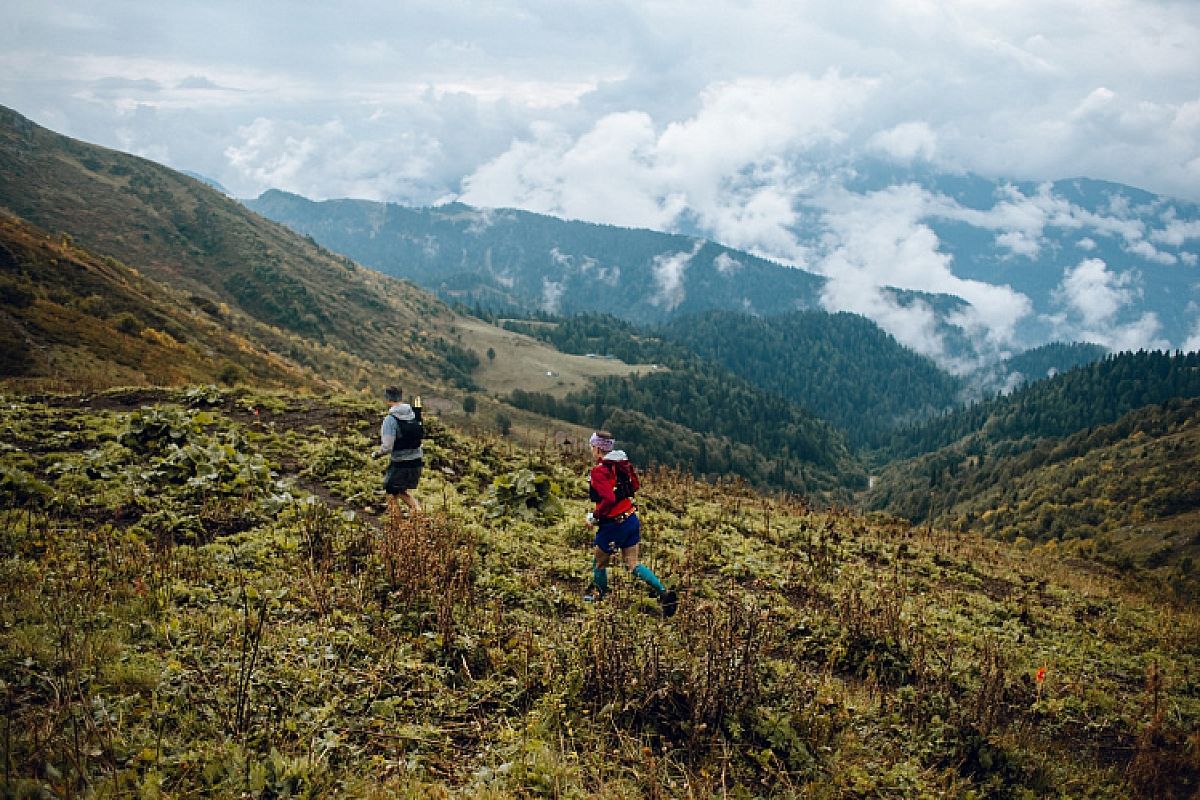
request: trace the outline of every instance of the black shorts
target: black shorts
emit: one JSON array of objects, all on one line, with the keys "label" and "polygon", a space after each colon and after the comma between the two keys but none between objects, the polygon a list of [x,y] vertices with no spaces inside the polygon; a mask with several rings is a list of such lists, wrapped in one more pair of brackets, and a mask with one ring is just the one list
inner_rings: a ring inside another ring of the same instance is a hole
[{"label": "black shorts", "polygon": [[422,460],[406,461],[394,462],[389,465],[385,474],[384,491],[391,496],[404,491],[415,489],[418,484],[423,468]]}]

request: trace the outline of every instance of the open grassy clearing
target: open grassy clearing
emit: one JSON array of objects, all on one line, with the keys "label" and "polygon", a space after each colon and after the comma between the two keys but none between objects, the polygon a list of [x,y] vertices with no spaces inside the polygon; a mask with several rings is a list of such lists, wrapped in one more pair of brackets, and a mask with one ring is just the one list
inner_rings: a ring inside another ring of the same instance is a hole
[{"label": "open grassy clearing", "polygon": [[[560,397],[585,386],[590,379],[615,375],[641,374],[665,368],[654,365],[630,365],[617,360],[566,354],[530,337],[503,329],[477,319],[464,317],[456,322],[456,327],[462,332],[464,340],[480,359],[480,366],[471,377],[489,393],[504,397],[515,389],[547,393]],[[490,348],[496,353],[492,360],[486,356]]]}]

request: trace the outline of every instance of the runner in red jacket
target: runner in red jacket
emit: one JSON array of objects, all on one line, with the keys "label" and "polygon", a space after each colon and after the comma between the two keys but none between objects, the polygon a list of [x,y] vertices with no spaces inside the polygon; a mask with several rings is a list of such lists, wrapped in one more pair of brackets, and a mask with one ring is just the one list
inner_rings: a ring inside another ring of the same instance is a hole
[{"label": "runner in red jacket", "polygon": [[593,589],[584,599],[593,602],[602,600],[608,591],[607,568],[613,555],[620,551],[622,560],[631,574],[648,584],[661,605],[665,616],[672,616],[677,608],[677,594],[667,589],[650,568],[639,562],[640,522],[637,516],[634,495],[640,486],[636,472],[623,451],[614,449],[615,441],[609,432],[599,431],[592,434],[589,443],[597,462],[589,474],[589,497],[596,504],[587,517],[588,525],[596,527],[593,558]]}]

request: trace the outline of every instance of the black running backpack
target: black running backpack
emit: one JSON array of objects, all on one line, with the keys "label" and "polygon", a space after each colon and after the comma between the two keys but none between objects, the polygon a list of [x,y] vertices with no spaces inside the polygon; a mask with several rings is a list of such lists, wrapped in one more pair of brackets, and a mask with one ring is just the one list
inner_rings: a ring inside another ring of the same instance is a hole
[{"label": "black running backpack", "polygon": [[634,467],[630,461],[611,462],[615,477],[615,486],[614,493],[617,500],[632,498],[639,487],[639,482]]},{"label": "black running backpack", "polygon": [[400,450],[414,450],[421,446],[424,434],[423,425],[419,418],[404,420],[393,414],[392,418],[396,420],[398,429],[393,446],[393,452]]}]

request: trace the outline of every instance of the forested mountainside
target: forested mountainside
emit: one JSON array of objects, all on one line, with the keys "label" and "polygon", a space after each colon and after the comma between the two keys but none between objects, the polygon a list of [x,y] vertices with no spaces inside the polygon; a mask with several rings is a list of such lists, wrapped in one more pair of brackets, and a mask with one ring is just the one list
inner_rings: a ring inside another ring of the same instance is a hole
[{"label": "forested mountainside", "polygon": [[541,338],[568,352],[587,353],[599,358],[618,358],[637,363],[658,363],[669,369],[634,376],[605,378],[559,398],[544,392],[514,391],[508,398],[514,406],[579,424],[612,427],[635,432],[643,457],[704,476],[739,475],[756,486],[777,488],[841,502],[849,501],[849,491],[865,485],[866,475],[846,443],[845,435],[790,398],[761,388],[679,344],[652,333],[641,333],[629,323],[604,315],[581,315],[557,321],[505,321],[506,327]]},{"label": "forested mountainside", "polygon": [[603,425],[624,431],[622,435],[637,441],[642,452],[657,462],[689,469],[702,476],[737,474],[759,487],[770,487],[846,502],[852,489],[865,485],[866,475],[838,432],[786,399],[762,392],[737,377],[719,371],[687,368],[626,378],[604,378],[561,399],[542,393],[514,391],[508,401],[520,408],[585,425]]},{"label": "forested mountainside", "polygon": [[1003,363],[1001,372],[1010,385],[1032,382],[1101,360],[1110,352],[1101,345],[1086,343],[1071,343],[1055,342],[1032,349],[1006,359]]},{"label": "forested mountainside", "polygon": [[1061,544],[1063,553],[1097,559],[1128,569],[1134,565],[1149,569],[1181,599],[1194,600],[1200,596],[1200,541],[1195,524],[1200,513],[1200,397],[1174,398],[1129,412],[1113,423],[1089,427],[1066,437],[1042,437],[1016,445],[988,446],[981,433],[927,455],[889,466],[869,495],[869,505],[937,526],[979,532],[1008,541],[1047,542]]},{"label": "forested mountainside", "polygon": [[611,598],[596,606],[580,599],[590,572],[584,454],[467,435],[448,418],[429,416],[422,517],[386,517],[378,494],[379,466],[366,455],[381,411],[370,398],[189,387],[30,397],[7,392],[0,404],[0,619],[0,673],[5,691],[4,785],[14,796],[528,798],[915,797],[1190,798],[1200,786],[1195,754],[1200,616],[1161,599],[1136,567],[1128,573],[956,532],[929,532],[889,517],[816,510],[794,497],[757,495],[735,482],[703,483],[671,470],[648,471],[640,494],[644,558],[681,596],[678,614],[668,619],[621,571],[613,570]]},{"label": "forested mountainside", "polygon": [[[898,166],[866,160],[848,166],[846,176],[858,202],[880,201],[881,224],[888,224],[889,198],[905,196],[919,218],[911,220],[933,244],[929,254],[947,274],[936,286],[996,290],[988,295],[1014,303],[1009,329],[978,325],[998,309],[974,308],[958,296],[863,286],[876,302],[867,305],[861,297],[832,300],[838,289],[828,283],[847,241],[836,214],[816,201],[787,232],[795,245],[782,247],[791,259],[803,252],[804,273],[707,240],[702,230],[678,220],[694,237],[568,221],[513,210],[473,208],[458,204],[423,209],[354,200],[313,201],[271,190],[248,205],[371,267],[410,278],[447,298],[502,314],[605,312],[645,325],[715,309],[769,316],[824,307],[825,302],[840,302],[839,308],[869,309],[882,324],[897,325],[897,316],[933,329],[921,336],[944,368],[998,358],[997,346],[1016,351],[1066,339],[1095,339],[1118,350],[1134,330],[1147,347],[1181,346],[1194,333],[1196,303],[1195,204],[1112,183],[1081,178],[1041,184],[936,172],[927,165]],[[1098,329],[1088,317],[1087,298],[1081,295],[1091,277],[1123,288],[1111,296],[1118,301]]]},{"label": "forested mountainside", "polygon": [[1200,376],[1200,353],[1137,352],[1117,354],[932,421],[896,438],[902,447],[918,455],[889,461],[866,497],[866,504],[916,521],[977,531],[1008,540],[1070,543],[1065,552],[1151,568],[1183,598],[1194,597],[1195,517],[1200,508],[1200,488],[1195,479],[1200,440],[1196,431]]},{"label": "forested mountainside", "polygon": [[857,315],[814,311],[762,318],[731,312],[716,312],[674,321],[662,327],[663,334],[767,391],[788,398],[844,432],[852,449],[879,447],[899,423],[920,420],[956,406],[965,383],[941,370],[929,359],[905,348],[871,321]]},{"label": "forested mountainside", "polygon": [[638,326],[608,315],[584,314],[563,318],[546,315],[528,321],[500,320],[507,328],[543,339],[564,352],[612,357],[631,363],[659,363],[675,368],[712,369],[714,363],[759,389],[788,400],[839,429],[853,450],[867,450],[889,444],[896,427],[906,428],[959,407],[986,386],[999,386],[1025,375],[1027,382],[1102,358],[1107,352],[1097,345],[1051,344],[1010,359],[985,374],[958,378],[939,369],[933,362],[905,347],[868,320],[857,315],[809,311],[761,318],[735,312],[713,311],[654,326]]},{"label": "forested mountainside", "polygon": [[692,237],[559,219],[511,209],[489,210],[454,204],[433,208],[409,208],[394,204],[355,200],[314,201],[278,191],[268,191],[246,206],[368,266],[437,291],[444,298],[498,313],[542,310],[567,316],[581,311],[606,313],[643,324],[710,308],[747,307],[763,314],[817,307],[823,278]]},{"label": "forested mountainside", "polygon": [[[258,323],[278,330],[263,344],[287,358],[318,371],[337,367],[341,352],[361,359],[367,370],[356,377],[360,382],[403,361],[402,369],[465,384],[473,359],[450,330],[453,316],[445,306],[423,290],[360,267],[345,257],[334,255],[280,225],[265,220],[207,185],[148,160],[66,138],[40,127],[9,109],[0,108],[0,206],[54,236],[68,236],[73,244],[101,259],[114,259],[193,298],[197,307],[228,305]],[[323,358],[316,354],[323,347],[330,348]]]},{"label": "forested mountainside", "polygon": [[1041,438],[1066,436],[1086,428],[1112,423],[1125,414],[1142,406],[1200,395],[1200,353],[1141,351],[1115,354],[1044,380],[1026,385],[1007,395],[998,396],[896,431],[892,442],[878,454],[880,461],[906,458],[934,451],[973,435],[978,448],[1016,452]]}]

